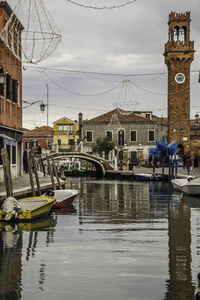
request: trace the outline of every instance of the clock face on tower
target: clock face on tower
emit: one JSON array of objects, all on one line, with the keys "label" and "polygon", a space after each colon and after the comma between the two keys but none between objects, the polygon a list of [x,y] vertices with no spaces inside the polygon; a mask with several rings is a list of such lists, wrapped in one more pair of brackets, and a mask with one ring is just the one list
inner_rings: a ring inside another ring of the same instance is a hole
[{"label": "clock face on tower", "polygon": [[175,81],[180,84],[184,82],[185,80],[185,75],[182,73],[177,73],[175,76]]}]

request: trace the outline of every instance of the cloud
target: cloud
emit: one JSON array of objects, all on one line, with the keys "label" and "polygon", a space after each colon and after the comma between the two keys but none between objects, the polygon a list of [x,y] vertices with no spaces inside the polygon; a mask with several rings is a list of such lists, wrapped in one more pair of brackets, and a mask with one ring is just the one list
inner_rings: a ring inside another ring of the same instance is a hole
[{"label": "cloud", "polygon": [[[191,10],[191,40],[195,40],[195,60],[191,66],[191,71],[197,71],[192,73],[191,82],[196,82],[191,85],[191,115],[195,115],[195,111],[200,110],[198,105],[199,89],[197,81],[200,59],[199,55],[200,41],[199,18],[200,5],[199,1],[173,0],[164,1],[160,0],[138,0],[132,4],[119,9],[107,10],[100,10],[86,9],[72,4],[65,0],[48,0],[45,4],[62,36],[62,40],[55,51],[49,58],[34,67],[39,68],[46,68],[46,73],[49,78],[39,69],[31,69],[28,65],[27,70],[23,72],[23,99],[34,101],[40,99],[46,100],[46,84],[49,84],[50,120],[51,124],[64,114],[71,119],[76,119],[81,110],[89,119],[113,108],[113,104],[119,96],[121,87],[112,90],[116,84],[126,79],[126,75],[136,75],[127,78],[134,82],[138,82],[136,87],[133,83],[132,87],[136,100],[140,103],[139,109],[148,109],[159,115],[167,116],[167,68],[164,62],[164,46],[168,39],[168,20],[170,12],[184,13]],[[34,119],[32,114],[37,113],[37,119],[43,126],[46,121],[43,113],[42,117],[34,106],[23,113],[26,126],[30,121],[33,127]],[[101,3],[112,4],[127,2],[120,0],[102,0]],[[81,0],[82,4],[90,5],[99,2],[92,0]],[[157,79],[155,74],[161,74]],[[55,71],[49,71],[51,67]],[[106,93],[110,89],[111,91]]]}]

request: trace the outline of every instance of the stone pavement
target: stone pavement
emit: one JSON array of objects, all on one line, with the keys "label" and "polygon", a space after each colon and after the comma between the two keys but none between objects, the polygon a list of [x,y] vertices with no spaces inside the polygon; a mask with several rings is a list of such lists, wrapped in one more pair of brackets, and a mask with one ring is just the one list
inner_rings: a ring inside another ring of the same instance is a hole
[{"label": "stone pavement", "polygon": [[[12,180],[13,190],[13,196],[17,198],[21,197],[32,196],[32,191],[30,182],[30,178],[28,173],[24,173],[23,176],[21,176],[17,178]],[[42,172],[41,174],[39,171],[38,175],[39,175],[40,188],[42,193],[52,188],[52,183],[51,179],[49,175],[45,175],[45,177]],[[0,182],[0,201],[4,200],[7,197],[5,184],[4,182]],[[37,194],[37,184],[36,186],[35,176],[33,175],[34,180],[34,184],[36,192],[36,196]],[[65,181],[64,181],[60,179],[61,186],[65,184]],[[58,184],[56,179],[54,176],[55,185],[57,186]]]},{"label": "stone pavement", "polygon": [[[178,167],[177,172],[177,178],[187,178],[188,176],[187,170],[182,167]],[[153,170],[152,166],[151,168],[143,167],[136,167],[135,170],[135,172],[149,174],[151,174]],[[190,174],[188,175],[196,177],[200,177],[200,169],[195,169],[194,171],[193,166],[191,170],[190,168]],[[162,175],[162,168],[160,167],[156,168],[155,169],[155,173]],[[169,170],[166,166],[164,172],[165,177],[168,177],[169,171]]]}]

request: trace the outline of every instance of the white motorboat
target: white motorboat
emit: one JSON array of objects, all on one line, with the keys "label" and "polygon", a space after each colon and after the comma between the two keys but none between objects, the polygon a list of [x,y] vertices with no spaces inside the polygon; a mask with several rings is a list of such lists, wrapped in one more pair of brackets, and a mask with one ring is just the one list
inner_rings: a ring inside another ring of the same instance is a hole
[{"label": "white motorboat", "polygon": [[182,192],[182,186],[188,183],[188,179],[186,178],[182,179],[172,179],[171,181],[172,187],[173,185],[174,190],[181,192]]},{"label": "white motorboat", "polygon": [[196,196],[200,196],[200,178],[197,178],[190,180],[188,183],[182,186],[182,192],[185,194],[193,195]]},{"label": "white motorboat", "polygon": [[200,178],[198,177],[187,176],[189,177],[185,179],[172,179],[171,182],[173,186],[174,189],[183,193],[186,194],[200,196]]}]

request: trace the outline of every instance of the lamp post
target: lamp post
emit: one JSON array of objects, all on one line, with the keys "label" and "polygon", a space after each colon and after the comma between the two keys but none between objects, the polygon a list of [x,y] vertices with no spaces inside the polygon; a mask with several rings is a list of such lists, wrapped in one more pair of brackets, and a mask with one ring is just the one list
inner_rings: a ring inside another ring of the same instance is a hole
[{"label": "lamp post", "polygon": [[[43,104],[45,103],[41,100],[36,101],[32,102],[26,101],[22,101],[23,105],[23,109],[28,108],[34,104],[38,103],[42,103],[40,105],[40,109],[42,113],[45,111],[45,107],[47,106],[47,126],[49,126],[49,91],[48,84],[46,84],[47,90],[47,104]],[[0,75],[1,77],[1,73]]]},{"label": "lamp post", "polygon": [[196,112],[195,117],[196,122],[196,126],[199,126],[199,114],[200,112]]},{"label": "lamp post", "polygon": [[120,168],[118,169],[123,170],[123,164],[122,166],[123,162],[123,158],[122,145],[122,139],[123,131],[121,128],[119,132],[120,136],[120,153],[119,151],[120,155],[119,154],[120,158],[119,156],[120,162]]}]

